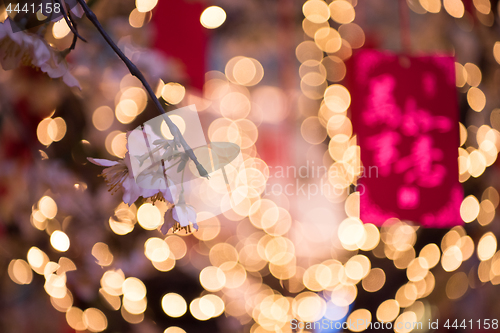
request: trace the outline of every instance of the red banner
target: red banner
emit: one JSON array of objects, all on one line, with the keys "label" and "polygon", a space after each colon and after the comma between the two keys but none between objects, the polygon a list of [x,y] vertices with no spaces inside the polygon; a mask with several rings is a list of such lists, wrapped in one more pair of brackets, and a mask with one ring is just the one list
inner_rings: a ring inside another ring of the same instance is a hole
[{"label": "red banner", "polygon": [[362,222],[380,225],[392,217],[415,222],[427,227],[443,228],[462,224],[459,211],[463,196],[462,187],[458,180],[458,156],[459,138],[457,94],[455,84],[454,57],[436,55],[428,56],[403,56],[372,50],[362,50],[353,56],[350,65],[350,89],[352,96],[351,112],[353,125],[361,151],[362,171],[358,184],[360,196]]}]

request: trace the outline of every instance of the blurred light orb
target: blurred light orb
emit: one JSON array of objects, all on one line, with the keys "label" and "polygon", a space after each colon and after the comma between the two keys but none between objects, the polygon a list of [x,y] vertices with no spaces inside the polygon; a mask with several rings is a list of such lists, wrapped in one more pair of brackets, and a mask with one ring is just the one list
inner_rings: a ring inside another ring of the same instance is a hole
[{"label": "blurred light orb", "polygon": [[206,313],[210,308],[210,314],[212,318],[218,317],[219,316],[224,312],[225,306],[224,301],[218,296],[214,294],[209,294],[200,298],[200,302],[199,305],[202,312]]},{"label": "blurred light orb", "polygon": [[[186,128],[186,124],[183,118],[177,115],[170,115],[172,116],[168,116],[172,121],[178,128],[182,135],[183,133],[184,135]],[[175,138],[174,137],[171,133],[169,128],[165,121],[162,121],[161,128],[161,132],[164,138],[168,140],[172,140]]]},{"label": "blurred light orb", "polygon": [[101,332],[105,330],[108,325],[107,319],[103,312],[96,308],[87,308],[83,313],[82,317],[83,321],[86,325],[88,330],[92,332]]},{"label": "blurred light orb", "polygon": [[141,205],[137,212],[137,218],[138,222],[144,229],[149,230],[153,230],[157,228],[162,222],[162,217],[159,209],[154,205],[150,203],[146,203]]},{"label": "blurred light orb", "polygon": [[130,13],[129,18],[129,23],[132,27],[137,28],[141,28],[144,24],[146,20],[146,13],[141,12],[136,8]]},{"label": "blurred light orb", "polygon": [[448,14],[456,18],[460,18],[463,17],[465,8],[463,3],[462,0],[443,0],[443,5]]},{"label": "blurred light orb", "polygon": [[500,41],[496,41],[493,48],[493,54],[496,61],[500,64]]},{"label": "blurred light orb", "polygon": [[168,328],[162,333],[185,333],[187,332],[183,329],[179,327],[175,326],[172,326]]},{"label": "blurred light orb", "polygon": [[187,304],[184,298],[180,295],[176,293],[169,293],[164,295],[161,302],[162,308],[165,313],[169,316],[175,318],[181,317],[186,313],[187,309]]},{"label": "blurred light orb", "polygon": [[497,249],[497,240],[495,236],[492,232],[486,232],[481,238],[478,244],[477,251],[478,258],[482,261],[485,261],[493,257]]},{"label": "blurred light orb", "polygon": [[[193,317],[200,321],[203,321],[207,320],[211,318],[210,314],[208,315],[204,312],[200,306],[200,298],[196,298],[191,302],[189,307],[191,313]],[[204,310],[207,311],[206,307]]]},{"label": "blurred light orb", "polygon": [[143,13],[148,12],[154,9],[158,2],[158,0],[136,0],[136,6],[138,11]]},{"label": "blurred light orb", "polygon": [[200,282],[204,289],[214,292],[220,290],[225,286],[226,282],[226,277],[223,271],[218,267],[208,266],[201,271],[199,276]]},{"label": "blurred light orb", "polygon": [[339,51],[342,45],[342,40],[340,35],[336,29],[329,27],[325,27],[319,29],[314,36],[314,40],[316,44],[321,50],[325,52],[332,53]]},{"label": "blurred light orb", "polygon": [[369,325],[371,322],[372,316],[370,312],[366,309],[357,309],[350,314],[347,320],[348,324],[348,329],[353,332],[361,332],[367,329]]},{"label": "blurred light orb", "polygon": [[8,270],[8,274],[12,281],[20,285],[25,284],[30,284],[32,280],[33,276],[32,270],[27,262],[21,259],[18,260],[14,259],[9,263]]},{"label": "blurred light orb", "polygon": [[60,252],[64,252],[68,250],[70,246],[70,242],[69,238],[64,232],[57,230],[52,233],[50,238],[50,242],[53,248]]},{"label": "blurred light orb", "polygon": [[48,125],[47,132],[49,137],[52,141],[57,142],[63,139],[66,133],[67,129],[66,123],[63,118],[59,117],[52,119],[50,123]]},{"label": "blurred light orb", "polygon": [[112,138],[111,143],[111,148],[112,154],[118,157],[123,158],[124,158],[127,152],[128,151],[126,146],[127,142],[126,133],[124,133],[120,132]]},{"label": "blurred light orb", "polygon": [[471,87],[468,92],[467,95],[467,100],[471,109],[472,109],[477,112],[481,112],[484,108],[486,104],[486,97],[484,93],[478,88],[474,87]]},{"label": "blurred light orb", "polygon": [[93,113],[92,117],[92,121],[95,128],[100,131],[104,131],[110,128],[113,123],[114,119],[114,115],[113,111],[110,107],[106,106],[101,106],[96,109]]},{"label": "blurred light orb", "polygon": [[77,331],[85,331],[88,327],[84,320],[83,316],[83,312],[80,308],[76,307],[71,307],[66,313],[66,320],[69,326],[73,329]]},{"label": "blurred light orb", "polygon": [[400,307],[398,303],[395,299],[388,299],[380,304],[376,312],[376,316],[379,321],[390,322],[394,320],[399,315],[400,311]]},{"label": "blurred light orb", "polygon": [[469,223],[473,221],[477,218],[478,215],[480,210],[480,206],[479,202],[475,196],[471,195],[468,195],[463,201],[460,207],[460,214],[464,222]]},{"label": "blurred light orb", "polygon": [[441,1],[439,0],[419,0],[421,6],[427,11],[431,13],[438,13],[441,9]]},{"label": "blurred light orb", "polygon": [[336,22],[341,24],[345,24],[349,23],[353,21],[355,17],[355,11],[353,5],[349,1],[343,0],[336,0],[331,2],[329,6],[331,18]]},{"label": "blurred light orb", "polygon": [[55,22],[52,28],[52,32],[55,39],[61,39],[67,36],[69,33],[71,31],[64,18],[61,18],[59,21]]},{"label": "blurred light orb", "polygon": [[215,6],[210,6],[203,11],[200,17],[200,21],[203,27],[207,28],[208,29],[213,29],[217,28],[222,25],[225,21],[227,16],[225,11],[221,7]]},{"label": "blurred light orb", "polygon": [[123,282],[122,287],[124,297],[129,299],[129,300],[137,302],[142,300],[146,295],[147,291],[145,286],[143,282],[139,279],[134,277],[129,277]]},{"label": "blurred light orb", "polygon": [[328,21],[330,13],[328,6],[324,1],[318,0],[311,0],[306,2],[305,2],[302,8],[303,13],[306,18],[310,21],[317,24],[322,23]]},{"label": "blurred light orb", "polygon": [[183,100],[185,96],[186,90],[184,86],[178,83],[172,82],[168,82],[163,88],[161,94],[162,98],[170,104],[174,105],[179,103]]},{"label": "blurred light orb", "polygon": [[54,200],[49,196],[44,196],[39,200],[38,205],[40,211],[45,217],[49,219],[53,219],[57,214],[57,206]]}]

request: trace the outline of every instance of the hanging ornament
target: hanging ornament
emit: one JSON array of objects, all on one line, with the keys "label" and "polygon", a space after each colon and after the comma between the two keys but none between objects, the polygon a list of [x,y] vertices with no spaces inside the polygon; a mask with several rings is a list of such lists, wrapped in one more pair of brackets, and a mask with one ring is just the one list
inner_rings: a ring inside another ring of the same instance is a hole
[{"label": "hanging ornament", "polygon": [[426,227],[444,228],[462,224],[460,216],[460,207],[463,197],[463,191],[458,179],[458,149],[459,145],[458,108],[455,80],[454,57],[436,55],[418,56],[404,56],[373,50],[362,50],[352,57],[350,82],[352,97],[351,109],[353,126],[361,152],[362,169],[358,185],[360,196],[360,216],[363,222],[380,225],[390,218],[412,221]]}]

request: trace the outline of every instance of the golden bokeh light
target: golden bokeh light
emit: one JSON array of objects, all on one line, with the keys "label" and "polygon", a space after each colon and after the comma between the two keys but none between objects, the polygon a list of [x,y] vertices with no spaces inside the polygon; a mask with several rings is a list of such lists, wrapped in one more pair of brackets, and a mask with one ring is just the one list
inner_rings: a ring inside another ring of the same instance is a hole
[{"label": "golden bokeh light", "polygon": [[355,11],[353,5],[349,1],[345,0],[335,0],[330,3],[329,7],[331,18],[336,22],[341,24],[345,24],[349,23],[353,21],[355,17]]},{"label": "golden bokeh light", "polygon": [[141,205],[137,211],[137,220],[139,224],[143,228],[147,230],[153,230],[159,227],[163,222],[163,218],[159,209],[154,205],[150,203],[145,203]]},{"label": "golden bokeh light", "polygon": [[105,143],[106,150],[111,154],[118,157],[123,158],[127,151],[127,144],[126,133],[117,130],[111,132],[106,136]]},{"label": "golden bokeh light", "polygon": [[458,272],[451,276],[446,284],[446,294],[448,298],[453,300],[458,299],[464,295],[467,291],[469,283],[468,282],[468,275],[463,272]]},{"label": "golden bokeh light", "polygon": [[176,260],[182,259],[186,254],[187,252],[187,247],[186,243],[183,238],[180,237],[176,235],[170,235],[164,239],[169,248],[170,252]]},{"label": "golden bokeh light", "polygon": [[83,318],[83,312],[80,308],[76,307],[70,307],[66,313],[66,320],[69,326],[73,329],[77,331],[83,331],[87,329],[88,328]]},{"label": "golden bokeh light", "polygon": [[170,104],[174,105],[179,103],[184,99],[186,92],[186,90],[184,86],[178,83],[173,82],[169,82],[164,85],[161,95],[164,100]]},{"label": "golden bokeh light", "polygon": [[463,255],[459,247],[455,245],[449,247],[444,251],[442,255],[441,262],[443,269],[448,272],[451,272],[459,268],[461,264],[463,259]]},{"label": "golden bokeh light", "polygon": [[330,13],[328,6],[324,1],[318,0],[310,0],[305,2],[302,8],[303,13],[306,18],[310,21],[314,23],[321,23],[325,22],[329,19]]},{"label": "golden bokeh light", "polygon": [[452,16],[456,18],[460,18],[463,17],[464,13],[464,5],[462,1],[460,0],[443,0],[443,5],[446,11]]},{"label": "golden bokeh light", "polygon": [[415,282],[424,279],[427,274],[428,270],[429,269],[427,260],[424,258],[419,258],[421,257],[417,258],[416,258],[409,263],[406,273],[409,280]]},{"label": "golden bokeh light", "polygon": [[231,63],[231,59],[226,66],[226,74],[230,80],[238,84],[245,86],[253,86],[259,83],[262,79],[264,75],[264,70],[262,66],[258,60],[252,58],[242,57],[237,57],[238,60],[234,63],[234,67],[232,67],[232,71],[228,72],[228,67]]},{"label": "golden bokeh light", "polygon": [[381,303],[377,309],[376,314],[377,319],[382,322],[391,322],[396,319],[400,312],[400,307],[398,302],[394,299],[389,299]]},{"label": "golden bokeh light", "polygon": [[324,27],[326,28],[321,28],[316,32],[314,36],[314,40],[317,46],[323,51],[329,53],[334,53],[341,49],[342,44],[342,40],[340,35],[336,29],[329,27]]},{"label": "golden bokeh light", "polygon": [[477,252],[478,258],[482,261],[484,261],[492,258],[495,253],[497,249],[497,240],[495,236],[492,232],[486,232],[481,238],[478,244],[477,248]]},{"label": "golden bokeh light", "polygon": [[57,215],[57,211],[58,211],[56,202],[49,196],[43,196],[38,202],[38,206],[39,210],[45,217],[49,219],[53,219]]},{"label": "golden bokeh light", "polygon": [[348,329],[353,332],[361,332],[365,330],[369,327],[371,322],[372,316],[369,310],[365,309],[357,309],[351,313],[347,319],[348,325]]},{"label": "golden bokeh light", "polygon": [[110,128],[113,123],[114,119],[114,115],[113,111],[110,107],[106,106],[101,106],[94,111],[92,116],[92,120],[94,127],[100,131],[104,131]]},{"label": "golden bokeh light", "polygon": [[307,118],[302,122],[301,127],[301,134],[305,141],[311,144],[316,145],[322,143],[326,139],[327,135],[326,130],[321,124],[317,116],[312,116]]},{"label": "golden bokeh light", "polygon": [[363,29],[358,25],[354,23],[350,23],[348,24],[344,24],[340,26],[338,30],[342,38],[349,43],[350,46],[354,49],[360,48],[364,45],[365,41],[365,35]]},{"label": "golden bokeh light", "polygon": [[225,21],[227,16],[225,11],[221,7],[215,6],[210,6],[203,11],[200,17],[200,21],[203,27],[207,28],[208,29],[213,29],[217,28],[222,25]]},{"label": "golden bokeh light", "polygon": [[166,242],[162,239],[156,237],[152,237],[147,240],[144,245],[145,247],[145,254],[148,259],[154,262],[163,262],[169,259],[170,255],[170,250]]},{"label": "golden bokeh light", "polygon": [[200,298],[200,303],[199,303],[201,311],[208,315],[209,313],[212,318],[214,318],[219,316],[224,312],[225,306],[224,301],[218,296],[214,294],[207,294]]},{"label": "golden bokeh light", "polygon": [[220,290],[225,286],[226,282],[226,277],[223,270],[221,268],[213,266],[208,266],[203,269],[200,273],[199,277],[201,285],[208,291],[214,292]]},{"label": "golden bokeh light", "polygon": [[438,246],[433,243],[429,243],[431,244],[428,244],[422,248],[419,254],[420,257],[425,259],[427,264],[427,267],[430,269],[436,266],[439,262],[441,253]]},{"label": "golden bokeh light", "polygon": [[185,333],[187,332],[183,329],[179,327],[175,326],[172,326],[165,329],[166,330],[162,333]]},{"label": "golden bokeh light", "polygon": [[23,285],[24,284],[30,284],[32,280],[33,276],[32,271],[29,264],[25,261],[21,259],[14,259],[9,263],[8,268],[8,274],[11,280],[17,284]]},{"label": "golden bokeh light", "polygon": [[124,297],[123,300],[123,306],[128,313],[135,315],[139,315],[143,313],[144,313],[147,308],[147,299],[145,298],[140,299],[142,300],[136,301],[132,301],[128,298]]},{"label": "golden bokeh light", "polygon": [[145,24],[147,15],[143,12],[141,12],[136,8],[134,8],[130,14],[129,17],[129,23],[132,27],[136,28],[140,28]]},{"label": "golden bokeh light", "polygon": [[353,303],[357,296],[358,292],[356,285],[352,284],[339,284],[332,290],[331,297],[331,302],[338,306],[348,306]]},{"label": "golden bokeh light", "polygon": [[[186,130],[186,123],[182,117],[177,115],[169,115],[170,120],[176,125],[181,133],[182,134],[184,134]],[[168,140],[173,140],[174,138],[166,122],[162,120],[161,127],[161,132],[164,138]]]},{"label": "golden bokeh light", "polygon": [[184,298],[180,295],[176,293],[168,293],[162,297],[161,303],[163,311],[169,316],[175,318],[181,317],[186,313],[187,309],[187,304]]},{"label": "golden bokeh light", "polygon": [[333,84],[327,88],[324,94],[324,99],[325,103],[329,109],[336,113],[342,113],[346,111],[349,107],[351,102],[351,97],[349,91],[343,86],[339,84]]},{"label": "golden bokeh light", "polygon": [[124,298],[127,298],[132,301],[139,301],[146,297],[146,292],[147,292],[146,288],[144,284],[140,279],[134,277],[130,277],[124,280],[122,286],[122,288]]},{"label": "golden bokeh light", "polygon": [[473,3],[478,12],[483,13],[481,14],[487,15],[490,13],[491,9],[491,2],[487,0],[473,0]]},{"label": "golden bokeh light", "polygon": [[484,108],[486,104],[486,97],[484,93],[478,88],[474,87],[471,87],[467,93],[467,100],[471,109],[477,112],[481,112]]},{"label": "golden bokeh light", "polygon": [[107,319],[104,313],[100,310],[96,308],[89,308],[84,311],[82,316],[83,322],[89,331],[94,332],[101,332],[106,330],[108,324]]},{"label": "golden bokeh light", "polygon": [[64,18],[61,18],[61,19],[54,23],[53,27],[52,28],[52,33],[55,39],[61,39],[67,36],[70,32],[71,31]]},{"label": "golden bokeh light", "polygon": [[465,71],[466,69],[467,77],[466,81],[470,86],[474,87],[478,87],[481,82],[482,78],[482,75],[480,70],[478,66],[472,63],[466,63],[464,66]]},{"label": "golden bokeh light", "polygon": [[158,3],[158,0],[136,0],[136,6],[138,11],[144,13],[151,11],[155,8]]},{"label": "golden bokeh light", "polygon": [[57,311],[65,313],[72,307],[73,303],[73,297],[70,291],[68,290],[67,289],[66,295],[62,298],[58,298],[50,297],[50,301],[52,305]]},{"label": "golden bokeh light", "polygon": [[438,13],[441,9],[441,0],[419,0],[420,5],[427,11],[431,13]]},{"label": "golden bokeh light", "polygon": [[122,286],[125,280],[124,273],[120,270],[107,270],[103,275],[100,282],[102,287],[107,294],[114,296],[119,296],[123,294]]},{"label": "golden bokeh light", "polygon": [[321,65],[322,64],[326,71],[326,77],[329,81],[334,82],[338,82],[343,80],[346,74],[346,65],[342,59],[333,55],[324,57],[321,61]]},{"label": "golden bokeh light", "polygon": [[36,247],[31,247],[27,254],[27,260],[31,268],[38,274],[43,275],[45,267],[49,261],[49,259],[47,255],[43,251]]},{"label": "golden bokeh light", "polygon": [[367,276],[362,280],[362,288],[368,292],[375,292],[381,289],[384,285],[386,281],[386,275],[384,271],[380,268],[375,268],[371,269]]},{"label": "golden bokeh light", "polygon": [[109,249],[109,246],[106,244],[101,242],[97,242],[92,248],[92,254],[97,261],[97,263],[101,266],[110,266],[113,261],[113,256]]},{"label": "golden bokeh light", "polygon": [[47,129],[47,133],[50,140],[54,142],[57,142],[63,139],[66,133],[67,129],[67,127],[66,123],[63,118],[59,117],[52,119],[48,124]]},{"label": "golden bokeh light", "polygon": [[[296,56],[298,60],[302,63],[309,60],[315,60],[319,62],[323,59],[323,53],[321,49],[312,41],[302,41],[297,47],[295,53],[296,51]],[[315,34],[320,30],[322,29],[318,29],[318,30]],[[324,29],[329,27],[324,27],[326,28],[321,28]]]},{"label": "golden bokeh light", "polygon": [[462,87],[465,85],[467,78],[467,72],[464,67],[464,66],[457,62],[455,62],[456,83],[457,88],[458,87]]},{"label": "golden bokeh light", "polygon": [[494,57],[498,64],[500,64],[500,41],[496,41],[493,48],[493,53]]},{"label": "golden bokeh light", "polygon": [[119,296],[116,296],[108,294],[103,288],[100,288],[99,290],[99,294],[106,302],[109,307],[114,310],[119,310],[122,304],[121,299]]},{"label": "golden bokeh light", "polygon": [[461,217],[464,222],[469,223],[475,220],[476,219],[478,215],[480,210],[480,206],[479,202],[475,196],[472,195],[468,195],[463,201],[460,207],[460,213]]},{"label": "golden bokeh light", "polygon": [[[418,327],[422,327],[422,323],[418,323],[417,317],[414,311],[406,311],[403,313],[395,320],[394,325],[394,329],[395,333],[408,333],[414,330]],[[429,0],[420,0],[421,2],[424,1],[431,1]],[[439,0],[438,1],[440,4]]]},{"label": "golden bokeh light", "polygon": [[295,316],[300,320],[306,322],[313,322],[318,320],[322,318],[326,311],[326,303],[322,298],[315,294],[311,292],[303,292],[295,297],[292,303],[292,310]]},{"label": "golden bokeh light", "polygon": [[61,231],[57,230],[52,233],[50,238],[50,242],[53,248],[60,252],[65,252],[68,250],[70,246],[70,242],[69,238],[66,233],[65,233]]},{"label": "golden bokeh light", "polygon": [[[329,26],[328,21],[325,21],[321,23],[315,23],[305,18],[302,23],[302,27],[306,35],[314,39],[314,35],[318,29]],[[324,15],[320,14],[321,18]]]},{"label": "golden bokeh light", "polygon": [[251,110],[251,104],[249,98],[243,94],[239,92],[231,92],[223,97],[220,103],[220,107],[221,113],[224,117],[234,120],[242,119],[247,117]]}]

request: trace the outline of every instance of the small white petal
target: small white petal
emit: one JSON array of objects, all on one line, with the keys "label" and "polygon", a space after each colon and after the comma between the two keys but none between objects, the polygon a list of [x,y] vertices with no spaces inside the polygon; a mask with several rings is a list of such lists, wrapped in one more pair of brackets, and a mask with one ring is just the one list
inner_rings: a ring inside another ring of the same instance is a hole
[{"label": "small white petal", "polygon": [[92,163],[96,165],[102,166],[109,167],[116,165],[120,162],[116,161],[113,161],[105,159],[99,159],[88,157],[87,159]]}]

